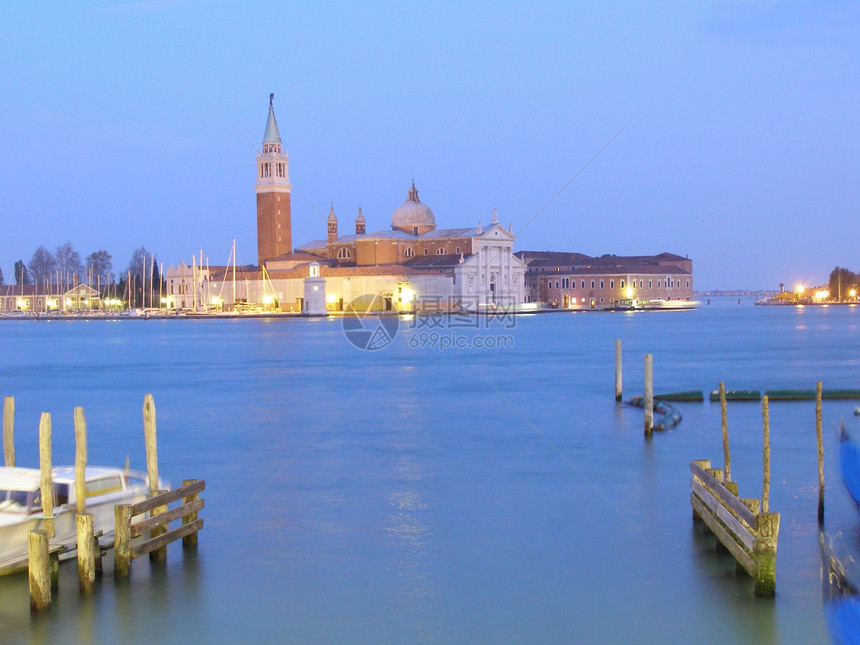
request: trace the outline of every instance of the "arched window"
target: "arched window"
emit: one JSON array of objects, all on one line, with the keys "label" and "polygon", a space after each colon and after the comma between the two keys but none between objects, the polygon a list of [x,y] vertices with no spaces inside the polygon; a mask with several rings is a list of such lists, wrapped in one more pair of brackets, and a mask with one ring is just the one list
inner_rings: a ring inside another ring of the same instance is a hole
[{"label": "arched window", "polygon": [[423,251],[424,256],[429,254],[429,249],[425,248]]},{"label": "arched window", "polygon": [[436,254],[439,255],[443,255],[447,253],[446,249],[443,247],[438,249],[437,248]]},{"label": "arched window", "polygon": [[413,257],[414,255],[414,251],[412,247],[407,247],[405,250],[405,256],[408,257]]},{"label": "arched window", "polygon": [[350,248],[343,247],[338,250],[337,255],[337,259],[352,259],[352,254]]}]

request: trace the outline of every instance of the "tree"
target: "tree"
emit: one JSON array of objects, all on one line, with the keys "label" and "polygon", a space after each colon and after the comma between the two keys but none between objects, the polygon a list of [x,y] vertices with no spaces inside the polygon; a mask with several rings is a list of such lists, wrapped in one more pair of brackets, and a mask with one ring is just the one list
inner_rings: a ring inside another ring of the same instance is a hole
[{"label": "tree", "polygon": [[141,277],[144,273],[144,261],[146,264],[147,270],[148,270],[150,259],[150,255],[145,247],[141,246],[133,251],[127,270],[127,274],[134,276]]},{"label": "tree", "polygon": [[84,270],[82,261],[78,252],[74,248],[70,242],[67,242],[58,246],[55,252],[55,257],[57,265],[57,269],[60,273],[60,279],[63,284],[70,284],[73,280],[74,276],[82,276]]},{"label": "tree", "polygon": [[159,273],[157,260],[154,255],[150,255],[144,247],[139,247],[133,251],[126,274],[120,277],[120,283],[131,276],[131,287],[128,291],[131,306],[158,306],[157,300],[159,292],[159,284],[163,290],[163,280]]},{"label": "tree", "polygon": [[105,250],[100,250],[92,253],[86,258],[87,268],[93,282],[98,280],[103,286],[109,283],[112,270],[112,255]]},{"label": "tree", "polygon": [[34,253],[28,266],[30,274],[37,285],[43,285],[47,282],[53,281],[54,276],[57,266],[56,258],[43,246],[39,246]]},{"label": "tree", "polygon": [[857,290],[860,282],[860,276],[846,269],[837,266],[830,274],[828,286],[831,299],[845,299],[848,295],[851,289]]},{"label": "tree", "polygon": [[14,263],[16,286],[31,284],[31,280],[25,263],[20,259]]}]

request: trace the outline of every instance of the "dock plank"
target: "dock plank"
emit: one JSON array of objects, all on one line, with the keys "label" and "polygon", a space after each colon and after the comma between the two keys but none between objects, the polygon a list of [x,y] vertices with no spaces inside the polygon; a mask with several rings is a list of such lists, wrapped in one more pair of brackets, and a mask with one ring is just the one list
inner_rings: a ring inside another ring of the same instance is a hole
[{"label": "dock plank", "polygon": [[755,515],[735,496],[720,482],[713,477],[703,469],[693,462],[690,462],[690,469],[692,474],[718,497],[720,498],[729,509],[750,527],[755,526]]}]

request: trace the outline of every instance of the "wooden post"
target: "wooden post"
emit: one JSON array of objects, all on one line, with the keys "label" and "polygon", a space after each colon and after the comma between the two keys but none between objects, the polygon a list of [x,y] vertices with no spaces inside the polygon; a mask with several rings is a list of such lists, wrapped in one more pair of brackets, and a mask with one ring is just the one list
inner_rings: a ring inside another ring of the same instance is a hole
[{"label": "wooden post", "polygon": [[819,490],[818,503],[818,520],[820,527],[824,522],[824,495],[825,487],[823,465],[824,452],[822,434],[822,382],[818,381],[816,387],[816,395],[815,416],[817,445],[818,467]]},{"label": "wooden post", "polygon": [[74,414],[75,440],[76,449],[75,464],[75,486],[76,508],[77,515],[86,513],[86,495],[85,476],[87,460],[87,447],[86,424],[83,407],[74,407]]},{"label": "wooden post", "polygon": [[773,595],[775,591],[775,565],[780,517],[779,513],[772,513],[764,512],[757,515],[755,528],[756,538],[754,553],[756,564],[756,571],[754,587],[755,595]]},{"label": "wooden post", "polygon": [[52,454],[51,435],[52,429],[50,413],[42,413],[39,426],[40,481],[40,490],[43,513],[45,517],[45,527],[49,538],[54,538],[53,504],[52,467]]},{"label": "wooden post", "polygon": [[[162,563],[166,561],[167,553],[166,545],[150,552],[149,557],[151,563]],[[149,539],[153,539],[167,532],[167,525],[162,525],[151,527]],[[167,504],[154,507],[150,513],[150,517],[155,517],[168,511],[168,506]],[[154,495],[159,495],[168,491],[158,490]]]},{"label": "wooden post", "polygon": [[76,514],[77,543],[77,556],[80,591],[88,593],[93,591],[95,579],[95,550],[94,527],[94,518],[92,514]]},{"label": "wooden post", "polygon": [[28,558],[30,601],[31,610],[40,611],[50,608],[51,602],[51,588],[48,535],[44,529],[29,531],[28,536]]},{"label": "wooden post", "polygon": [[132,505],[129,504],[115,505],[115,524],[114,569],[116,578],[125,578],[129,576],[131,561],[131,531]]},{"label": "wooden post", "polygon": [[152,395],[147,393],[144,398],[143,413],[146,455],[147,470],[149,481],[149,491],[151,497],[159,488],[157,451],[156,430],[156,411]]},{"label": "wooden post", "polygon": [[721,421],[724,458],[725,482],[731,482],[731,468],[729,443],[727,421],[727,407],[724,382],[719,382],[719,388],[721,411]]},{"label": "wooden post", "polygon": [[762,400],[763,430],[763,482],[762,505],[762,512],[766,514],[769,512],[770,465],[769,417],[769,400],[767,395],[763,395]]},{"label": "wooden post", "polygon": [[13,396],[8,396],[4,398],[3,417],[3,443],[5,466],[14,468],[15,464],[14,437],[14,421],[15,405]]},{"label": "wooden post", "polygon": [[616,338],[615,343],[615,398],[616,402],[622,401],[622,341]]},{"label": "wooden post", "polygon": [[[183,548],[196,548],[198,545],[198,533],[195,532],[182,538],[182,542]],[[196,520],[198,516],[196,512],[182,516],[182,525],[188,524]],[[183,498],[183,505],[198,499],[198,495],[196,492],[191,495]],[[182,481],[183,487],[197,482],[199,480],[193,479]]]},{"label": "wooden post", "polygon": [[645,354],[644,361],[644,431],[646,436],[651,436],[653,425],[653,354]]}]

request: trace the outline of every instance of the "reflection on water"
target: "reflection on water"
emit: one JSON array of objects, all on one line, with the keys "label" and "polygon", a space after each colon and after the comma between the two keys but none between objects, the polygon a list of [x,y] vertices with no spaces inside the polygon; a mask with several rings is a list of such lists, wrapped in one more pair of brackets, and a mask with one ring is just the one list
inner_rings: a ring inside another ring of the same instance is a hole
[{"label": "reflection on water", "polygon": [[[677,404],[684,421],[644,442],[641,410],[614,404],[614,339],[623,339],[625,398],[642,391],[642,355],[654,354],[655,392],[714,390],[722,379],[730,389],[812,388],[819,378],[829,388],[859,387],[860,309],[755,307],[711,298],[713,304],[691,312],[625,315],[595,314],[518,317],[513,350],[420,351],[399,337],[384,352],[359,352],[344,339],[337,320],[148,321],[133,323],[2,321],[6,352],[0,368],[0,393],[16,395],[17,451],[21,465],[37,464],[36,428],[41,411],[53,412],[55,461],[74,459],[73,406],[86,408],[92,463],[144,465],[140,413],[143,394],[151,391],[158,407],[160,472],[175,483],[193,477],[207,480],[205,523],[197,555],[170,546],[166,568],[152,568],[146,558],[134,562],[129,583],[114,584],[109,555],[104,578],[91,598],[78,595],[75,566],[62,566],[60,595],[49,615],[30,618],[26,575],[0,578],[0,641],[65,642],[458,642],[823,642],[827,631],[819,588],[816,459],[812,403],[771,404],[771,507],[782,514],[775,599],[754,599],[751,580],[691,524],[688,461],[722,458],[718,404]],[[729,404],[733,478],[747,498],[761,495],[761,409],[754,403]],[[839,484],[834,432],[839,417],[851,417],[856,401],[827,401],[824,406],[827,523],[858,545],[858,517]]]}]

